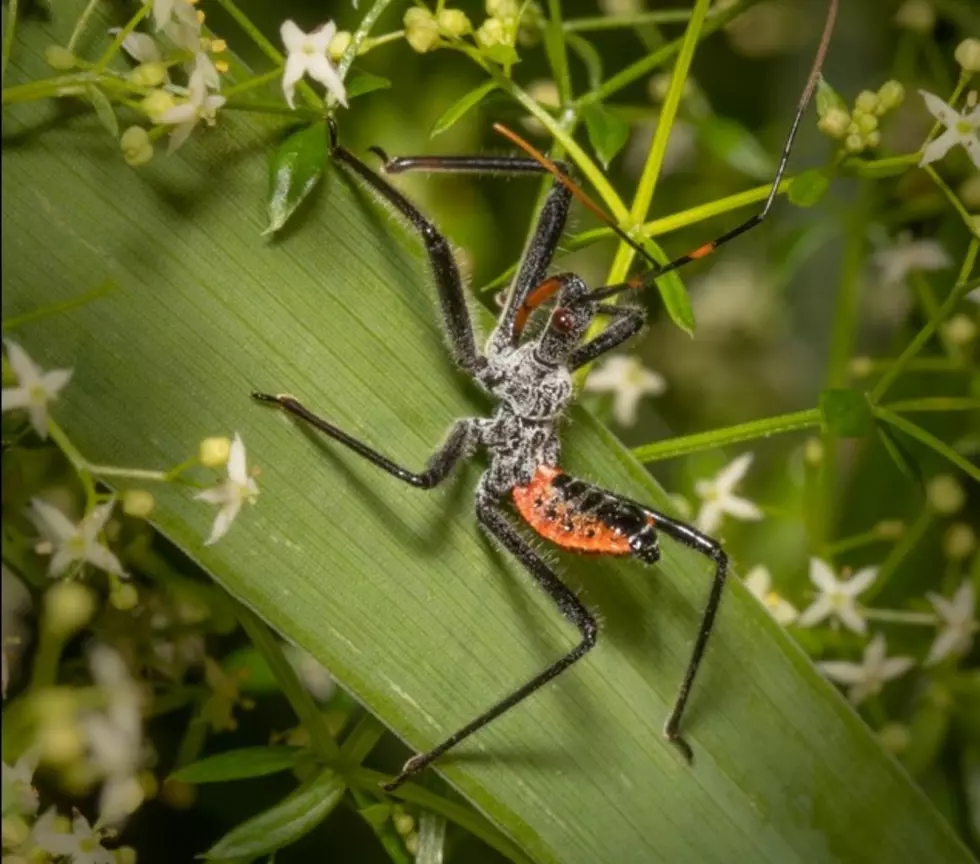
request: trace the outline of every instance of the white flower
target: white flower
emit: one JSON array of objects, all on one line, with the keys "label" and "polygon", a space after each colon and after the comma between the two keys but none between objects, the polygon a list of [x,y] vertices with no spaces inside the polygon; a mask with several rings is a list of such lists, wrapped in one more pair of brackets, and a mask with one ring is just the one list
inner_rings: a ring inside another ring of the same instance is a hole
[{"label": "white flower", "polygon": [[799,617],[797,624],[802,627],[811,627],[832,616],[846,627],[856,633],[862,634],[866,633],[866,623],[856,603],[857,597],[875,581],[878,571],[875,567],[863,568],[846,581],[839,580],[830,565],[818,558],[810,558],[810,579],[819,590],[817,598]]},{"label": "white flower", "polygon": [[[155,40],[149,34],[133,31],[127,35],[121,45],[122,49],[133,59],[140,64],[161,62],[163,57],[159,47]],[[121,32],[121,28],[109,28],[109,34],[115,37]]]},{"label": "white flower", "polygon": [[127,577],[119,560],[107,547],[99,541],[99,537],[112,511],[114,500],[97,506],[76,526],[57,508],[37,498],[31,500],[32,511],[29,515],[40,532],[54,547],[49,569],[49,576],[53,578],[60,576],[74,561],[85,561],[109,573],[122,577]]},{"label": "white flower", "polygon": [[636,356],[618,355],[608,359],[590,374],[586,382],[586,390],[593,392],[610,392],[614,394],[613,413],[618,424],[622,426],[630,426],[636,423],[637,407],[639,402],[645,395],[658,396],[666,391],[666,383],[662,376],[644,367]]},{"label": "white flower", "polygon": [[919,164],[923,166],[943,158],[953,146],[960,145],[965,149],[976,167],[980,169],[980,141],[977,131],[980,126],[980,106],[975,106],[968,113],[960,114],[936,95],[920,90],[929,112],[947,129],[939,137],[925,146]]},{"label": "white flower", "polygon": [[909,233],[903,231],[892,247],[877,251],[873,257],[876,266],[880,268],[882,280],[886,285],[904,285],[908,274],[913,271],[935,271],[945,269],[952,266],[952,260],[941,244],[937,240],[928,239],[912,240]]},{"label": "white flower", "polygon": [[115,857],[101,845],[102,836],[100,832],[91,826],[87,819],[76,811],[72,823],[72,830],[70,834],[57,831],[54,823],[57,816],[55,809],[51,807],[36,823],[32,832],[34,841],[40,848],[56,856],[67,856],[72,864],[115,864]]},{"label": "white flower", "polygon": [[294,645],[285,645],[285,651],[286,657],[309,693],[319,702],[326,702],[336,689],[336,683],[328,671],[308,652],[304,649]]},{"label": "white flower", "polygon": [[198,54],[195,63],[195,68],[189,80],[187,101],[172,107],[161,113],[158,120],[161,124],[171,125],[175,127],[170,136],[169,153],[173,152],[185,142],[199,122],[203,119],[209,126],[214,124],[216,110],[226,103],[225,97],[209,93],[209,82],[213,83],[216,73],[213,65],[205,54]]},{"label": "white flower", "polygon": [[885,682],[895,679],[906,673],[915,664],[911,657],[886,657],[887,648],[885,638],[878,633],[864,649],[862,662],[858,664],[847,662],[822,662],[817,665],[827,677],[837,682],[850,685],[847,697],[855,706],[868,697],[879,693]]},{"label": "white flower", "polygon": [[23,348],[13,341],[5,340],[9,364],[17,379],[18,386],[14,388],[3,388],[0,409],[4,412],[24,408],[28,410],[31,424],[41,438],[47,438],[47,406],[68,383],[73,373],[73,369],[61,369],[44,372],[36,365]]},{"label": "white flower", "polygon": [[960,587],[951,601],[932,592],[926,595],[942,620],[941,627],[925,661],[925,665],[934,665],[949,656],[959,656],[969,651],[973,642],[973,634],[980,628],[976,616],[976,598],[972,583],[967,579]]},{"label": "white flower", "polygon": [[748,500],[734,495],[735,488],[745,475],[750,467],[754,457],[752,453],[744,453],[735,459],[718,473],[713,480],[699,480],[694,488],[697,494],[704,502],[699,511],[695,524],[702,531],[710,534],[718,529],[725,514],[747,521],[756,521],[762,519],[763,514],[755,504]]},{"label": "white flower", "polygon": [[323,85],[343,106],[347,106],[345,86],[327,57],[329,46],[336,32],[336,24],[330,21],[308,34],[304,32],[290,19],[281,24],[280,34],[287,51],[287,57],[282,82],[283,91],[290,108],[294,108],[294,93],[296,85],[306,74]]},{"label": "white flower", "polygon": [[749,590],[764,606],[777,623],[783,626],[787,626],[795,621],[798,616],[798,612],[794,606],[783,598],[780,594],[772,589],[772,579],[768,568],[762,565],[757,565],[744,578],[743,582]]},{"label": "white flower", "polygon": [[37,766],[38,754],[29,750],[22,755],[12,767],[5,762],[2,763],[2,812],[4,817],[13,814],[23,816],[33,816],[38,810],[38,795],[32,784],[32,778]]},{"label": "white flower", "polygon": [[104,712],[90,712],[83,716],[81,726],[88,745],[91,761],[98,769],[103,778],[101,795],[99,825],[114,824],[131,814],[142,802],[144,795],[138,776],[143,756],[142,691],[130,676],[128,668],[120,655],[106,645],[95,645],[90,654],[90,665],[93,676],[107,702]]},{"label": "white flower", "polygon": [[237,432],[232,443],[227,464],[228,478],[217,486],[196,495],[196,499],[221,506],[215,519],[211,534],[204,545],[212,545],[225,535],[245,502],[254,502],[259,490],[254,479],[247,474],[245,446]]}]

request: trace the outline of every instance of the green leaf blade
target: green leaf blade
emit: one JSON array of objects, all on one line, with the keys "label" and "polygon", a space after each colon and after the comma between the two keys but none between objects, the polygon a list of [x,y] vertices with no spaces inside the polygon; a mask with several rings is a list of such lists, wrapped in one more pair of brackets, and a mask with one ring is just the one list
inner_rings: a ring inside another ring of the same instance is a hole
[{"label": "green leaf blade", "polygon": [[594,104],[587,107],[584,112],[590,142],[603,167],[608,169],[610,163],[625,145],[629,137],[630,129],[629,124],[600,104]]},{"label": "green leaf blade", "polygon": [[327,157],[327,131],[325,122],[318,122],[290,134],[273,153],[270,163],[270,191],[268,201],[268,226],[265,233],[273,233],[281,229],[319,182],[322,177]]},{"label": "green leaf blade", "polygon": [[430,137],[434,137],[447,131],[451,128],[464,116],[497,88],[495,81],[490,80],[471,90],[454,103],[439,117],[432,130]]},{"label": "green leaf blade", "polygon": [[173,774],[171,779],[194,784],[221,782],[265,776],[296,767],[303,759],[308,757],[308,752],[301,748],[281,746],[259,746],[234,750],[204,758],[183,767]]}]

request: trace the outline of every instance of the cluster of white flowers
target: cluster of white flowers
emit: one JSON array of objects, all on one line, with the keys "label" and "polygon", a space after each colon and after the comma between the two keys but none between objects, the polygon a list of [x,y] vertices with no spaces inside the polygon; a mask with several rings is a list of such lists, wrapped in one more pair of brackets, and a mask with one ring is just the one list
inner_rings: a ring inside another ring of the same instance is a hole
[{"label": "cluster of white flowers", "polygon": [[[39,554],[50,554],[49,575],[53,578],[61,576],[75,563],[87,563],[118,578],[127,576],[119,560],[101,539],[115,503],[113,498],[94,507],[76,524],[55,506],[39,498],[33,498],[29,515],[40,533]],[[44,372],[20,345],[5,339],[9,364],[17,380],[16,387],[2,389],[2,412],[26,409],[32,426],[40,438],[48,438],[48,405],[68,383],[73,373],[72,368]],[[213,544],[227,533],[244,504],[254,502],[259,492],[256,480],[248,473],[245,446],[238,433],[230,443],[220,448],[219,459],[203,458],[204,464],[226,464],[227,478],[215,486],[196,495],[196,499],[219,506],[206,546]],[[228,439],[207,439],[201,451],[214,450],[214,443],[223,444]]]},{"label": "cluster of white flowers", "polygon": [[306,75],[321,83],[341,105],[347,107],[346,92],[343,82],[331,63],[328,54],[337,34],[335,22],[330,21],[309,33],[302,31],[294,21],[288,20],[281,25],[280,34],[287,53],[282,82],[285,97],[290,107],[294,107],[294,93],[296,85]]}]

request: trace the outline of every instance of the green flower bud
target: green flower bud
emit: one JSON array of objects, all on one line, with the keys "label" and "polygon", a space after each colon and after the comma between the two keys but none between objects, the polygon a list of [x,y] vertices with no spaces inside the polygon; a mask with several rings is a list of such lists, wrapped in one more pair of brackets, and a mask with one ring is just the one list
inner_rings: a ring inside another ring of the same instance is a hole
[{"label": "green flower bud", "polygon": [[849,367],[851,376],[855,378],[864,378],[869,376],[873,370],[873,363],[870,357],[864,356],[859,356],[853,358],[850,362]]},{"label": "green flower bud", "polygon": [[118,582],[111,591],[109,599],[113,607],[121,611],[128,611],[136,607],[139,601],[139,595],[137,589],[132,585],[128,583]]},{"label": "green flower bud", "polygon": [[153,156],[153,146],[146,130],[139,126],[131,126],[124,131],[120,138],[120,144],[125,161],[132,167],[138,167],[149,162]]},{"label": "green flower bud", "polygon": [[859,113],[855,112],[854,120],[860,132],[866,135],[874,131],[878,128],[878,120],[876,114],[864,113]]},{"label": "green flower bud", "polygon": [[444,9],[438,13],[437,22],[442,31],[452,36],[458,37],[470,32],[472,28],[471,22],[467,16],[462,10],[456,9]]},{"label": "green flower bud", "polygon": [[167,75],[167,67],[161,62],[143,63],[134,68],[129,74],[129,78],[131,82],[139,86],[149,88],[158,87],[166,81]]},{"label": "green flower bud", "polygon": [[943,549],[945,557],[952,561],[962,561],[972,554],[976,546],[976,535],[969,524],[962,522],[957,522],[950,526],[943,539]]},{"label": "green flower bud", "polygon": [[878,94],[868,90],[860,92],[855,101],[855,109],[860,112],[873,113],[877,107],[879,99]]},{"label": "green flower bud", "polygon": [[175,97],[166,90],[159,89],[151,92],[140,102],[140,107],[144,114],[154,123],[159,123],[161,115],[177,104]]},{"label": "green flower bud", "polygon": [[904,99],[905,94],[905,90],[902,84],[895,80],[889,80],[882,85],[878,92],[878,105],[876,111],[879,115],[898,107]]},{"label": "green flower bud", "polygon": [[328,53],[330,57],[334,62],[338,62],[343,56],[350,44],[352,37],[351,31],[340,31],[335,34],[328,47]]},{"label": "green flower bud", "polygon": [[977,335],[977,325],[966,315],[961,313],[954,316],[943,325],[943,331],[949,341],[956,345],[963,346],[967,345],[975,339]]},{"label": "green flower bud", "polygon": [[44,57],[49,66],[58,71],[69,71],[75,68],[77,64],[77,59],[73,52],[67,48],[59,45],[50,45],[44,49]]},{"label": "green flower bud", "polygon": [[508,35],[502,22],[496,18],[488,18],[475,33],[476,42],[484,47],[491,47],[495,45],[508,43]]},{"label": "green flower bud", "polygon": [[965,72],[980,72],[980,39],[974,38],[966,38],[955,49],[954,56],[956,60]]},{"label": "green flower bud", "polygon": [[205,467],[221,467],[226,464],[230,454],[231,440],[226,437],[209,437],[201,441],[199,447],[199,460]]},{"label": "green flower bud", "polygon": [[906,0],[896,13],[895,20],[898,25],[912,31],[926,35],[931,34],[934,28],[936,15],[934,8],[927,0]]},{"label": "green flower bud", "polygon": [[439,26],[429,10],[418,7],[413,7],[406,11],[403,20],[406,31],[406,39],[412,48],[419,53],[425,53],[434,49],[439,41]]},{"label": "green flower bud", "polygon": [[95,610],[95,598],[93,592],[81,583],[72,581],[57,582],[46,592],[44,604],[44,625],[47,630],[62,639],[68,638],[87,624]]},{"label": "green flower bud", "polygon": [[153,511],[155,504],[155,500],[153,496],[149,491],[138,489],[132,489],[124,492],[122,496],[122,507],[125,514],[138,518],[147,518]]},{"label": "green flower bud", "polygon": [[830,109],[818,122],[818,128],[828,136],[835,139],[841,139],[847,134],[851,123],[851,118],[847,111],[839,109]]},{"label": "green flower bud", "polygon": [[519,12],[519,8],[517,0],[486,0],[486,8],[487,14],[493,18],[501,18],[516,17]]},{"label": "green flower bud", "polygon": [[962,486],[954,476],[947,474],[941,474],[933,478],[927,485],[927,500],[931,507],[938,513],[944,515],[953,515],[961,510],[965,502],[965,493]]},{"label": "green flower bud", "polygon": [[862,152],[865,148],[865,143],[863,137],[858,134],[849,134],[844,143],[845,148],[849,153],[856,154]]},{"label": "green flower bud", "polygon": [[875,148],[879,146],[881,142],[881,132],[876,130],[865,135],[865,146],[868,148]]},{"label": "green flower bud", "polygon": [[413,817],[409,814],[403,812],[394,814],[393,819],[393,823],[396,830],[400,835],[405,836],[411,834],[415,827],[415,823]]}]

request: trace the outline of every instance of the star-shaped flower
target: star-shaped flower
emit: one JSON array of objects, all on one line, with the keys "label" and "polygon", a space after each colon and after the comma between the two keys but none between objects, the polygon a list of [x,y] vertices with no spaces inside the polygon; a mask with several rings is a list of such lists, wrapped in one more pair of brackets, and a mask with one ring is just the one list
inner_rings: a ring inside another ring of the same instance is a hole
[{"label": "star-shaped flower", "polygon": [[888,285],[904,285],[909,273],[915,271],[935,271],[945,269],[952,266],[952,260],[939,241],[928,239],[912,240],[908,233],[904,232],[896,239],[895,245],[885,249],[881,249],[874,254],[874,261],[880,270],[883,282]]},{"label": "star-shaped flower", "polygon": [[959,145],[964,148],[976,167],[980,169],[980,138],[977,131],[980,126],[980,106],[975,106],[967,112],[961,114],[937,96],[924,90],[919,90],[929,111],[946,129],[940,136],[925,146],[919,164],[923,166],[943,158],[954,146]]},{"label": "star-shaped flower", "polygon": [[2,763],[2,812],[5,817],[12,814],[23,816],[33,816],[38,810],[38,795],[31,782],[38,763],[38,753],[29,750],[22,755],[12,767],[5,762]]},{"label": "star-shaped flower", "polygon": [[744,578],[743,582],[749,590],[764,606],[777,623],[785,627],[794,622],[799,614],[796,608],[778,593],[772,589],[772,579],[769,570],[765,566],[757,565]]},{"label": "star-shaped flower", "polygon": [[226,102],[226,98],[210,92],[208,84],[215,82],[215,73],[213,65],[204,53],[197,55],[194,72],[190,76],[187,100],[166,110],[159,115],[158,123],[175,126],[170,135],[169,153],[173,153],[185,142],[199,122],[204,121],[209,125],[214,125],[216,112]]},{"label": "star-shaped flower", "polygon": [[246,465],[246,450],[240,437],[237,432],[231,446],[227,464],[228,478],[217,486],[196,495],[196,499],[220,506],[220,509],[215,519],[211,534],[204,545],[212,545],[225,535],[245,502],[253,503],[259,491],[255,480],[248,475]]},{"label": "star-shaped flower", "polygon": [[290,19],[281,24],[280,34],[287,51],[287,57],[282,82],[283,91],[290,108],[294,108],[294,93],[296,85],[306,74],[323,85],[343,106],[347,107],[345,86],[328,58],[328,48],[336,33],[336,25],[332,20],[309,33],[305,33]]},{"label": "star-shaped flower", "polygon": [[949,656],[960,656],[969,651],[973,643],[974,635],[980,628],[976,614],[976,597],[972,583],[967,578],[950,601],[932,592],[926,595],[941,619],[940,630],[933,643],[924,665],[934,665]]},{"label": "star-shaped flower", "polygon": [[49,567],[49,576],[56,579],[75,561],[83,561],[107,572],[124,578],[128,575],[123,569],[119,560],[99,539],[113,508],[114,500],[93,508],[78,525],[73,524],[59,509],[35,497],[31,502],[32,510],[29,515],[42,535],[54,547]]},{"label": "star-shaped flower", "polygon": [[914,666],[914,659],[901,656],[888,658],[885,638],[878,633],[864,649],[862,662],[858,664],[847,662],[822,662],[817,665],[827,677],[836,682],[849,685],[848,698],[855,705],[880,692],[885,682],[898,678]]},{"label": "star-shaped flower", "polygon": [[864,618],[856,603],[857,597],[875,581],[878,571],[876,567],[863,568],[846,581],[839,580],[830,565],[818,558],[810,558],[810,579],[819,590],[817,598],[799,617],[797,624],[802,627],[811,627],[831,616],[853,632],[864,634],[867,628]]},{"label": "star-shaped flower", "polygon": [[694,524],[702,531],[711,534],[720,527],[723,516],[727,514],[741,520],[754,521],[762,519],[763,515],[760,509],[751,501],[734,495],[735,488],[746,474],[754,458],[753,453],[744,453],[735,459],[718,473],[713,480],[701,480],[696,483],[695,492],[704,501]]},{"label": "star-shaped flower", "polygon": [[13,388],[2,388],[0,408],[3,412],[24,408],[28,411],[31,424],[42,439],[47,438],[47,404],[57,398],[58,394],[68,383],[73,373],[73,369],[59,369],[45,372],[36,365],[23,348],[13,341],[5,340],[9,364],[17,379],[18,386]]},{"label": "star-shaped flower", "polygon": [[636,421],[638,402],[645,396],[658,396],[666,391],[666,382],[659,374],[643,366],[635,356],[617,355],[608,359],[590,374],[586,382],[586,390],[593,392],[610,392],[614,394],[613,414],[618,424],[624,427],[634,425]]},{"label": "star-shaped flower", "polygon": [[56,830],[55,819],[58,813],[51,807],[36,823],[32,832],[34,842],[42,849],[54,855],[68,857],[72,864],[115,864],[115,857],[102,846],[102,835],[98,828],[93,828],[86,818],[76,811],[72,823],[72,833],[63,833]]}]

